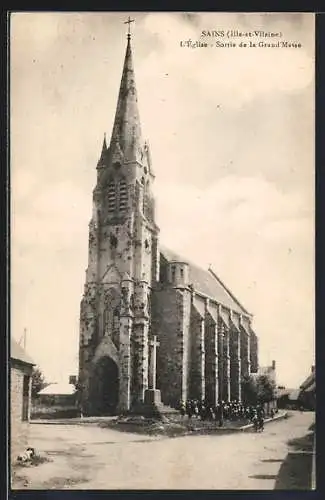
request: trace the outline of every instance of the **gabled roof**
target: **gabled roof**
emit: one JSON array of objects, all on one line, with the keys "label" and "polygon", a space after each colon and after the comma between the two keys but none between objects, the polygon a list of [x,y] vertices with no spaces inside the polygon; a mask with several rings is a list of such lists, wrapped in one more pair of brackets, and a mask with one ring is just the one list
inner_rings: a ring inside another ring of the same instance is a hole
[{"label": "gabled roof", "polygon": [[289,400],[293,401],[297,401],[299,399],[300,391],[299,389],[296,389],[292,391],[289,395]]},{"label": "gabled roof", "polygon": [[222,305],[232,310],[241,314],[249,314],[247,310],[243,307],[230,291],[212,270],[205,270],[194,264],[187,259],[178,255],[174,252],[164,247],[160,247],[160,251],[164,258],[169,262],[175,261],[187,263],[189,266],[189,280],[193,287],[196,291],[203,294],[216,301]]},{"label": "gabled roof", "polygon": [[11,337],[10,354],[10,358],[30,365],[35,365],[35,363],[32,359],[20,345],[12,338]]},{"label": "gabled roof", "polygon": [[301,385],[300,388],[303,390],[307,390],[310,385],[315,384],[315,374],[314,372],[310,374]]},{"label": "gabled roof", "polygon": [[304,388],[302,392],[311,392],[316,390],[316,384],[315,379],[308,387]]}]

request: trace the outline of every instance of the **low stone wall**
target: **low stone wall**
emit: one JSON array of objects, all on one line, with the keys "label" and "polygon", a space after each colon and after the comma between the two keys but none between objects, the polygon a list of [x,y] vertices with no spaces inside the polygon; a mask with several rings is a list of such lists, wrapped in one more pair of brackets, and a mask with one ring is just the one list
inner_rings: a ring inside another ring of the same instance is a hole
[{"label": "low stone wall", "polygon": [[63,406],[57,405],[59,406],[48,406],[50,407],[42,406],[38,406],[33,408],[31,414],[31,420],[42,419],[46,419],[69,418],[75,418],[80,416],[80,410],[75,406]]}]

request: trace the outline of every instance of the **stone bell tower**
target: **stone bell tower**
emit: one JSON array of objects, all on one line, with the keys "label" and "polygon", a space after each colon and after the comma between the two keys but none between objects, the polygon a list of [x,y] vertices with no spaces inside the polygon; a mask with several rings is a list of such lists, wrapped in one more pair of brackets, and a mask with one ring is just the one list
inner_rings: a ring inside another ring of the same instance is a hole
[{"label": "stone bell tower", "polygon": [[127,36],[127,46],[114,123],[109,146],[104,138],[102,150],[97,167],[97,182],[93,192],[93,211],[89,226],[89,249],[85,288],[81,303],[80,326],[79,371],[80,403],[85,414],[106,414],[126,411],[144,400],[144,391],[148,388],[148,361],[151,290],[157,279],[159,271],[158,235],[159,230],[155,222],[155,208],[151,188],[154,178],[148,144],[142,140],[131,45],[130,32]]}]

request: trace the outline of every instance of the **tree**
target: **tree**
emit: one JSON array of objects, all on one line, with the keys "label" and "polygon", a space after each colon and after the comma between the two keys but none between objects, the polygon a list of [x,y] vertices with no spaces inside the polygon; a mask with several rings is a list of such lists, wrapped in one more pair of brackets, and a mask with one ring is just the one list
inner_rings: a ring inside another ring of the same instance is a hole
[{"label": "tree", "polygon": [[32,376],[32,388],[31,392],[33,398],[37,395],[40,390],[44,388],[47,384],[44,376],[40,369],[38,367],[34,369]]},{"label": "tree", "polygon": [[260,375],[256,377],[251,376],[247,376],[243,377],[242,382],[242,399],[245,404],[251,405],[255,405],[258,403],[267,403],[273,401],[276,397],[276,389],[274,381],[266,375]]},{"label": "tree", "polygon": [[261,375],[257,377],[257,393],[258,399],[260,403],[268,403],[272,401],[276,398],[276,389],[274,381],[269,377],[266,375]]},{"label": "tree", "polygon": [[258,390],[257,383],[256,379],[251,376],[244,376],[242,379],[241,385],[242,393],[242,399],[245,404],[252,405],[256,405],[258,400]]}]

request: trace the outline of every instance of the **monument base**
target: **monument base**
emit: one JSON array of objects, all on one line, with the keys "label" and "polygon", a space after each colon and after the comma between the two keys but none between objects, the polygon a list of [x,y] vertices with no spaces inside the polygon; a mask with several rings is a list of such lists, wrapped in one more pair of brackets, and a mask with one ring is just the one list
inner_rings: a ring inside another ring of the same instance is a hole
[{"label": "monument base", "polygon": [[136,404],[131,410],[130,413],[134,415],[140,415],[149,418],[153,418],[157,419],[162,420],[167,417],[173,415],[178,414],[178,411],[175,409],[165,405],[161,401],[161,394],[160,390],[156,389],[146,389],[144,397],[144,402]]},{"label": "monument base", "polygon": [[147,389],[145,392],[144,400],[144,404],[147,405],[161,405],[161,394],[160,390],[156,389]]}]

